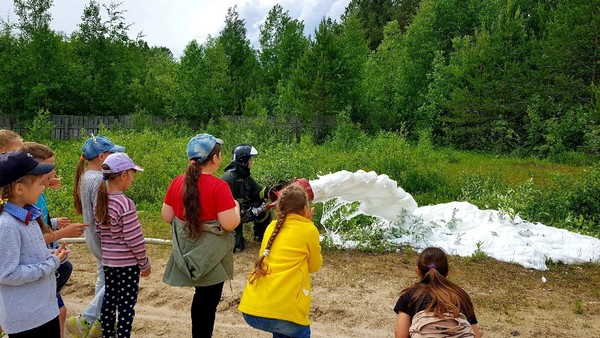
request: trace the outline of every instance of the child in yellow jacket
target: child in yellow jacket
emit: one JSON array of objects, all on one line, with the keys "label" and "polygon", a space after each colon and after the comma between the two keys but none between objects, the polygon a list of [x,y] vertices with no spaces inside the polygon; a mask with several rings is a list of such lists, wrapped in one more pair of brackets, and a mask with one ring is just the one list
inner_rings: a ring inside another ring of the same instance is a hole
[{"label": "child in yellow jacket", "polygon": [[258,258],[253,271],[249,277],[239,307],[247,323],[254,328],[273,333],[273,337],[310,337],[310,321],[308,317],[311,299],[310,274],[319,270],[322,264],[322,258],[318,231],[312,221],[314,209],[310,209],[307,194],[300,185],[290,185],[283,189],[277,202],[277,220],[270,223],[265,232]]}]

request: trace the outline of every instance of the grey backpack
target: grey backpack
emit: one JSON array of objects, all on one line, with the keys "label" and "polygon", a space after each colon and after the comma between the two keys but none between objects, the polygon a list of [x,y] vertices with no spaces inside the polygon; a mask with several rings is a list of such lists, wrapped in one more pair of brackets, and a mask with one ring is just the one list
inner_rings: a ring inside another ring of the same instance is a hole
[{"label": "grey backpack", "polygon": [[464,314],[460,313],[459,317],[455,318],[448,313],[442,318],[436,317],[434,313],[430,312],[420,311],[413,317],[409,332],[411,338],[475,338],[474,333],[470,324]]}]

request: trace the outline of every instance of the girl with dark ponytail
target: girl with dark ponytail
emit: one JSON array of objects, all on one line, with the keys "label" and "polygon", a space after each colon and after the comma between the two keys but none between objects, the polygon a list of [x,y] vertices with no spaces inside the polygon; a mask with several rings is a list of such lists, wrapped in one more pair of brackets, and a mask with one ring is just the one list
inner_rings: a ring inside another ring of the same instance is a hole
[{"label": "girl with dark ponytail", "polygon": [[307,193],[301,185],[292,184],[282,190],[276,204],[277,219],[269,224],[266,230],[255,266],[247,281],[239,307],[247,323],[254,328],[273,333],[273,337],[310,337],[310,321],[308,317],[311,300],[310,273],[320,270],[322,259],[318,230],[312,222],[314,209],[310,209]]},{"label": "girl with dark ponytail", "polygon": [[[427,337],[472,337],[477,338],[481,337],[477,324],[477,319],[475,315],[473,304],[468,294],[460,287],[447,279],[449,269],[447,256],[442,249],[435,247],[428,247],[420,254],[417,264],[417,275],[421,280],[402,291],[394,309],[398,316],[395,332],[395,338],[422,337],[426,329],[430,330],[428,323],[434,323],[432,331],[427,331]],[[443,329],[444,333],[436,332],[435,329]]]},{"label": "girl with dark ponytail", "polygon": [[221,163],[221,147],[223,141],[208,134],[199,134],[190,140],[187,146],[188,165],[185,174],[174,178],[167,190],[162,209],[163,220],[172,225],[172,253],[167,264],[163,281],[171,286],[192,286],[196,288],[191,307],[192,337],[211,337],[213,331],[216,309],[221,297],[224,281],[233,278],[233,254],[234,238],[232,233],[240,222],[239,204],[234,200],[228,184],[214,175]]}]

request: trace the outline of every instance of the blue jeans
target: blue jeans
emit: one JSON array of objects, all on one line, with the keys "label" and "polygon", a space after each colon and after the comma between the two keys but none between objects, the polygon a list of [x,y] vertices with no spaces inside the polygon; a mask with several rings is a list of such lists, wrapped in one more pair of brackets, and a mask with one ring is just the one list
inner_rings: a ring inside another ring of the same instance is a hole
[{"label": "blue jeans", "polygon": [[260,317],[247,314],[243,314],[244,319],[251,327],[268,332],[273,333],[273,338],[309,338],[311,334],[310,326],[306,326],[283,320]]},{"label": "blue jeans", "polygon": [[105,292],[105,277],[104,268],[102,264],[102,260],[98,260],[98,267],[97,271],[98,273],[98,277],[95,290],[95,296],[89,304],[82,313],[88,323],[92,323],[100,318],[101,314],[101,309]]}]

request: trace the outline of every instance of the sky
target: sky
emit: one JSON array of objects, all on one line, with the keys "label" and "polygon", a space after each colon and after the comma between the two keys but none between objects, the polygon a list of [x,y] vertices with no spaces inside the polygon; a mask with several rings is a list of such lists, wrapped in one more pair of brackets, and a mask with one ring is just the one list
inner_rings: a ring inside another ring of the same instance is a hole
[{"label": "sky", "polygon": [[[186,45],[194,39],[201,43],[205,42],[208,36],[216,37],[223,28],[228,8],[237,5],[237,10],[241,19],[245,21],[247,32],[247,37],[256,49],[258,45],[259,28],[264,21],[270,9],[278,3],[289,13],[290,17],[304,21],[305,27],[305,35],[314,36],[314,31],[323,17],[329,17],[335,20],[339,20],[350,0],[188,0],[121,0],[122,4],[119,8],[126,10],[125,17],[126,23],[132,24],[129,33],[130,37],[135,38],[139,32],[143,33],[144,39],[151,46],[163,46],[169,48],[177,58],[181,56]],[[54,0],[50,10],[52,18],[51,27],[56,31],[62,31],[68,35],[76,29],[81,20],[83,9],[89,2],[88,0]],[[5,21],[17,22],[18,18],[13,11],[13,2],[9,0],[0,0],[0,17]],[[111,0],[96,0],[101,4],[109,4]],[[101,13],[106,14],[105,10],[101,7]]]}]

